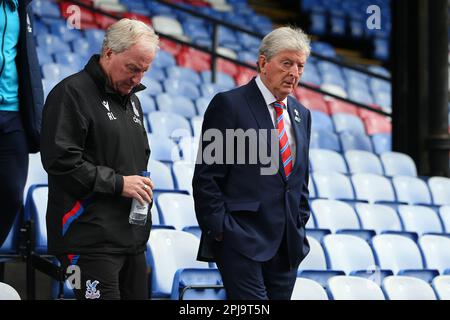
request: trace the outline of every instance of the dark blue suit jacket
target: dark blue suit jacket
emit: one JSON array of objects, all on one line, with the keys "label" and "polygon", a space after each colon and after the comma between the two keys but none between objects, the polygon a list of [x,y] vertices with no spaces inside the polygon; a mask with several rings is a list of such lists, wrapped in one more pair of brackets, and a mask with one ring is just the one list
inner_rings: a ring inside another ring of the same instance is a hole
[{"label": "dark blue suit jacket", "polygon": [[[265,166],[259,162],[255,164],[214,164],[196,163],[193,181],[193,192],[196,214],[202,233],[198,259],[204,261],[214,261],[213,247],[216,236],[223,232],[224,236],[223,241],[227,242],[227,246],[256,261],[267,261],[275,255],[285,235],[291,267],[296,267],[310,250],[305,234],[305,226],[310,214],[308,199],[309,159],[308,160],[311,121],[310,111],[289,95],[287,105],[296,140],[296,155],[292,173],[287,181],[280,159],[279,171],[273,175],[261,175],[260,169]],[[274,126],[262,94],[253,78],[247,85],[216,95],[206,110],[201,135],[208,129],[218,129],[225,135],[226,129],[266,129],[270,131]],[[270,137],[265,136],[262,142],[269,145],[267,148],[270,152]],[[212,142],[202,142],[200,152]],[[245,145],[245,152],[248,156],[249,146]],[[224,160],[227,151],[224,149]]]}]

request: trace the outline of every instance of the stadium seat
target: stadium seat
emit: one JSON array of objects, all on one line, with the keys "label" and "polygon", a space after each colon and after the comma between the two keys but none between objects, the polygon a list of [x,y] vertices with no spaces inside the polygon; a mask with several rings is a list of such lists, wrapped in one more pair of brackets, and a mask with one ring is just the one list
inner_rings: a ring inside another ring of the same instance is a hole
[{"label": "stadium seat", "polygon": [[336,132],[339,133],[346,131],[348,131],[359,134],[364,134],[365,136],[365,128],[363,123],[359,117],[355,115],[351,114],[343,113],[333,113],[332,116],[333,121]]},{"label": "stadium seat", "polygon": [[186,161],[175,161],[172,166],[173,174],[178,190],[184,190],[189,192],[189,194],[192,194],[192,181],[194,170],[194,163]]},{"label": "stadium seat", "polygon": [[336,276],[328,279],[328,289],[331,295],[334,300],[385,300],[384,294],[379,286],[374,282],[370,280],[364,278],[352,276]]},{"label": "stadium seat", "polygon": [[184,34],[183,29],[180,23],[175,19],[168,16],[157,15],[152,17],[152,20],[153,26],[156,32],[169,35],[176,37],[182,37]]},{"label": "stadium seat", "polygon": [[435,269],[439,270],[440,274],[444,274],[444,271],[450,270],[450,238],[445,236],[433,235],[424,235],[419,238],[419,245],[423,253],[425,260],[426,267],[430,269]]},{"label": "stadium seat", "polygon": [[211,98],[202,96],[202,97],[199,98],[195,100],[195,104],[197,108],[197,113],[198,111],[199,116],[203,116],[211,100]]},{"label": "stadium seat", "polygon": [[165,92],[172,94],[176,94],[184,96],[192,100],[195,100],[200,97],[200,93],[198,87],[193,83],[189,82],[185,82],[181,80],[177,79],[168,79],[163,81]]},{"label": "stadium seat", "polygon": [[376,204],[356,203],[355,206],[356,211],[360,219],[362,227],[365,229],[375,230],[379,234],[385,231],[391,230],[394,231],[402,231],[402,226],[401,221],[398,215],[395,210],[391,207],[386,205]]},{"label": "stadium seat", "polygon": [[434,278],[432,284],[435,291],[437,295],[440,300],[450,300],[450,276],[448,275],[442,275]]},{"label": "stadium seat", "polygon": [[32,231],[34,235],[34,245],[35,243],[34,252],[40,254],[47,254],[47,239],[46,216],[48,196],[48,186],[32,186],[29,190],[29,195],[25,204],[25,221],[32,220],[34,221],[34,230]]},{"label": "stadium seat", "polygon": [[441,206],[439,209],[440,216],[442,220],[446,233],[450,233],[450,206],[448,205],[446,206]]},{"label": "stadium seat", "polygon": [[148,134],[148,139],[151,151],[150,158],[154,160],[170,162],[176,161],[180,159],[179,151],[175,143],[169,137],[156,135],[157,134]]},{"label": "stadium seat", "polygon": [[378,155],[379,155],[385,152],[391,151],[392,147],[392,137],[390,133],[378,133],[380,134],[375,134],[371,135],[371,140],[373,144],[374,152]]},{"label": "stadium seat", "polygon": [[335,151],[340,152],[341,148],[338,136],[334,133],[330,131],[326,130],[316,130],[312,129],[311,133],[310,144],[310,148],[321,149],[326,149]]},{"label": "stadium seat", "polygon": [[165,229],[155,229],[150,234],[150,238],[148,242],[150,249],[148,258],[148,262],[152,269],[152,290],[152,297],[169,297],[172,291],[172,287],[175,274],[178,269],[185,268],[208,268],[208,263],[204,262],[200,262],[196,260],[199,241],[194,235],[182,231]]},{"label": "stadium seat", "polygon": [[334,126],[331,117],[322,111],[312,110],[311,113],[312,122],[311,126],[313,130],[323,130],[333,132],[334,130]]},{"label": "stadium seat", "polygon": [[32,185],[37,184],[48,184],[48,176],[47,172],[43,168],[41,160],[40,153],[29,154],[28,173],[26,182],[24,190],[24,201],[28,195],[28,190]]},{"label": "stadium seat", "polygon": [[296,280],[291,298],[291,300],[328,300],[327,294],[323,287],[318,283],[312,280],[298,277]]},{"label": "stadium seat", "polygon": [[0,300],[21,300],[21,298],[17,291],[11,286],[5,283],[1,282],[0,283]]},{"label": "stadium seat", "polygon": [[369,137],[363,133],[358,133],[349,131],[345,131],[339,134],[340,140],[342,147],[343,152],[350,150],[361,150],[371,152],[373,152],[373,148]]},{"label": "stadium seat", "polygon": [[319,241],[312,237],[308,236],[307,238],[310,246],[310,251],[304,260],[299,264],[299,270],[327,270],[327,266],[325,254]]},{"label": "stadium seat", "polygon": [[203,122],[203,117],[201,116],[195,116],[191,118],[191,125],[193,129],[194,137],[200,137],[201,135],[202,126]]},{"label": "stadium seat", "polygon": [[359,174],[354,174],[351,178],[354,188],[355,188],[356,198],[360,200],[366,200],[371,203],[378,202],[376,201],[394,202],[396,201],[394,191],[391,183],[388,179],[383,176],[368,173],[368,174],[361,173]]},{"label": "stadium seat", "polygon": [[418,270],[423,269],[424,265],[420,251],[418,247],[414,241],[404,236],[393,234],[383,234],[375,236],[372,240],[372,243],[379,265],[382,269],[387,269],[392,270],[395,275],[402,270]]},{"label": "stadium seat", "polygon": [[350,150],[345,152],[345,157],[351,174],[362,173],[370,173],[379,175],[383,175],[383,171],[381,163],[378,157],[374,154],[370,152],[358,150]]},{"label": "stadium seat", "polygon": [[403,222],[405,230],[415,232],[420,235],[424,233],[442,233],[443,229],[439,218],[437,213],[432,209],[428,207],[423,206],[403,205],[399,205],[398,210],[399,214]]},{"label": "stadium seat", "polygon": [[368,243],[362,239],[353,235],[339,234],[332,234],[324,237],[323,242],[324,248],[330,263],[330,269],[343,271],[348,275],[354,272],[359,271],[372,270],[376,269],[376,265],[373,253]]},{"label": "stadium seat", "polygon": [[177,230],[181,230],[185,227],[190,226],[197,226],[198,224],[195,213],[193,198],[190,196],[185,194],[171,193],[161,193],[158,197],[156,202],[161,216],[162,224],[174,226]]},{"label": "stadium seat", "polygon": [[148,119],[150,126],[151,132],[159,136],[166,137],[171,137],[176,138],[182,136],[191,136],[191,127],[188,121],[184,117],[177,114],[158,111],[157,112],[153,112],[148,115]]},{"label": "stadium seat", "polygon": [[152,67],[155,67],[161,69],[176,65],[176,63],[175,59],[171,53],[167,51],[161,50],[159,50],[152,63]]},{"label": "stadium seat", "polygon": [[[156,110],[156,106],[154,100],[151,96],[146,94],[147,93],[142,93],[138,92],[137,95],[139,99],[144,116],[145,116],[151,112],[157,111]],[[145,118],[144,123],[146,125],[147,125],[146,122],[147,122]]]},{"label": "stadium seat", "polygon": [[49,64],[43,64],[42,69],[43,77],[47,80],[51,81],[58,82],[69,76],[80,70],[74,70],[67,66],[68,65],[63,65],[56,63],[51,63]]},{"label": "stadium seat", "polygon": [[344,229],[360,229],[360,225],[356,214],[353,208],[347,203],[335,200],[330,200],[318,199],[313,201],[311,206],[318,226],[320,228],[326,229],[330,229],[334,234],[337,230]]},{"label": "stadium seat", "polygon": [[173,190],[174,188],[174,184],[170,170],[168,166],[161,162],[155,160],[149,159],[148,166],[148,170],[151,174],[151,178],[153,182],[156,189]]},{"label": "stadium seat", "polygon": [[392,179],[392,183],[394,187],[397,197],[398,201],[410,204],[424,204],[431,205],[432,203],[430,192],[426,183],[422,180],[418,178],[410,176],[394,176]]},{"label": "stadium seat", "polygon": [[318,172],[314,172],[310,175],[312,175],[316,187],[317,193],[319,197],[324,198],[340,200],[351,200],[355,199],[352,185],[350,179],[346,176],[337,172],[323,173]]},{"label": "stadium seat", "polygon": [[159,111],[176,114],[180,115],[186,118],[191,118],[196,116],[196,110],[194,104],[190,99],[186,97],[181,95],[165,93],[160,94],[156,95],[155,100]]},{"label": "stadium seat", "polygon": [[173,282],[171,296],[171,300],[226,300],[226,293],[222,281],[221,275],[218,269],[194,268],[183,268],[176,271]]},{"label": "stadium seat", "polygon": [[450,205],[450,178],[440,177],[432,177],[428,180],[428,184],[433,198],[433,203],[437,205]]},{"label": "stadium seat", "polygon": [[331,98],[327,100],[327,102],[328,108],[330,112],[330,114],[344,113],[353,115],[357,116],[357,107],[354,105],[337,99]]},{"label": "stadium seat", "polygon": [[437,300],[434,292],[430,285],[426,282],[420,279],[412,277],[406,276],[391,276],[384,279],[383,283],[383,287],[386,294],[389,300]]},{"label": "stadium seat", "polygon": [[345,161],[341,155],[341,154],[331,150],[310,149],[309,153],[310,159],[310,163],[313,171],[326,172],[337,172],[345,174],[348,173],[347,168]]},{"label": "stadium seat", "polygon": [[393,176],[400,175],[417,177],[417,170],[414,162],[411,157],[405,154],[397,152],[385,152],[379,155],[385,170],[385,174],[388,176]]},{"label": "stadium seat", "polygon": [[174,65],[175,66],[172,66],[166,67],[166,74],[172,79],[177,79],[182,81],[191,82],[197,85],[199,85],[202,81],[198,73],[193,70],[194,69],[182,67]]}]

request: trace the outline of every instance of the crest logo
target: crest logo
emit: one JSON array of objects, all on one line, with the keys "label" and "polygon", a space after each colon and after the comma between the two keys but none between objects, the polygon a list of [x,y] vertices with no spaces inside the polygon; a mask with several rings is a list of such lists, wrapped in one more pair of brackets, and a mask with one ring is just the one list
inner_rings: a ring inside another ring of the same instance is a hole
[{"label": "crest logo", "polygon": [[85,298],[88,299],[99,299],[100,297],[100,290],[96,290],[98,289],[96,288],[99,283],[99,281],[95,280],[92,283],[91,280],[87,280],[86,283],[86,289]]}]

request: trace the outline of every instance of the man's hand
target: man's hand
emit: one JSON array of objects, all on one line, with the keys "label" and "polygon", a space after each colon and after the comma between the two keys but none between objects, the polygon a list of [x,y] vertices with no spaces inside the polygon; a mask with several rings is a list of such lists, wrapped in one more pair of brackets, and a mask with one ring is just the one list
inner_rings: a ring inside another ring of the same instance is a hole
[{"label": "man's hand", "polygon": [[144,205],[144,202],[151,203],[153,198],[153,191],[154,187],[153,183],[150,178],[135,175],[131,176],[123,176],[124,181],[123,186],[122,196],[135,199],[139,201],[141,205]]}]

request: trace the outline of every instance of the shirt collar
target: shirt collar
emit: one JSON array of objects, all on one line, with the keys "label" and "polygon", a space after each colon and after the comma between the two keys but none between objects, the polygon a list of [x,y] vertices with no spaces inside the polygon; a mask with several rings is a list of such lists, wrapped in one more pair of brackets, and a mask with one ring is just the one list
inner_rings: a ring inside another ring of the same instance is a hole
[{"label": "shirt collar", "polygon": [[[255,80],[258,87],[261,92],[266,103],[266,105],[271,105],[278,100],[275,97],[266,86],[262,81],[259,75],[258,75]],[[287,109],[287,96],[286,98],[281,101],[284,103],[284,109]]]}]

